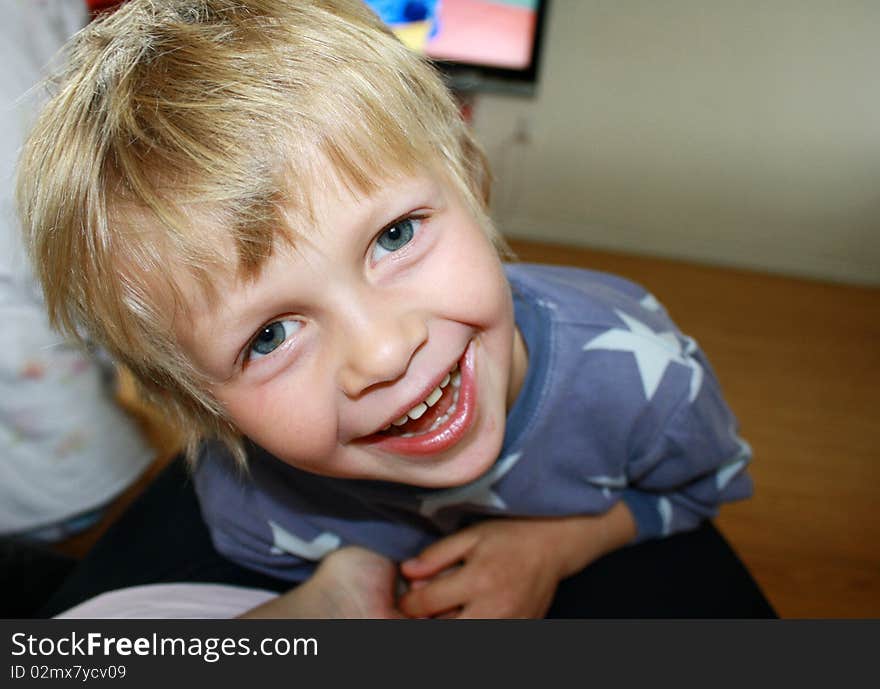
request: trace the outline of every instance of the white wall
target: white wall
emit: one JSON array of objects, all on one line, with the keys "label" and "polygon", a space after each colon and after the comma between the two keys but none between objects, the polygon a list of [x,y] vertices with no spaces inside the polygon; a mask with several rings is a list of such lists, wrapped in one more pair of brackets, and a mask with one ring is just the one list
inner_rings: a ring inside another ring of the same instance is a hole
[{"label": "white wall", "polygon": [[842,281],[880,284],[880,2],[875,0],[554,0],[550,9],[540,87],[534,100],[490,94],[478,97],[474,125],[498,175],[493,208],[502,230],[514,236],[690,259]]}]

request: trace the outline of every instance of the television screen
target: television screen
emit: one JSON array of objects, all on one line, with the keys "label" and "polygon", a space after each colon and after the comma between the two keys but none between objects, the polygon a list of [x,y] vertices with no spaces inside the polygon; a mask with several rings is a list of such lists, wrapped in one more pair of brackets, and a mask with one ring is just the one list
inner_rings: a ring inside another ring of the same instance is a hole
[{"label": "television screen", "polygon": [[365,0],[403,42],[433,59],[449,74],[453,87],[463,90],[502,89],[530,92],[536,81],[541,35],[547,0]]}]

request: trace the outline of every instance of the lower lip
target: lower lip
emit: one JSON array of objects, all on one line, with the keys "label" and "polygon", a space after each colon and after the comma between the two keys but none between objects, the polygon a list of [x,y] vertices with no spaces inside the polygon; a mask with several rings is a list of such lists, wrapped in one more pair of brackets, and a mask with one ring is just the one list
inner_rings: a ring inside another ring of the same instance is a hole
[{"label": "lower lip", "polygon": [[414,437],[390,436],[376,434],[364,439],[370,446],[392,454],[415,456],[425,456],[437,454],[453,446],[460,441],[472,424],[475,416],[476,406],[475,363],[475,347],[472,340],[459,363],[459,369],[461,380],[455,414],[440,427],[432,431]]}]

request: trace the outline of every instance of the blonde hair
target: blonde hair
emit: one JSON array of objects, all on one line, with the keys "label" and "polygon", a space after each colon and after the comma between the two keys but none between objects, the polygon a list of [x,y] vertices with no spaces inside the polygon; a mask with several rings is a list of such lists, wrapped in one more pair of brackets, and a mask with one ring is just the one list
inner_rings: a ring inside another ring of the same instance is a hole
[{"label": "blonde hair", "polygon": [[[210,232],[220,228],[236,247],[239,275],[254,277],[279,241],[291,240],[280,210],[285,204],[307,209],[321,161],[328,161],[346,182],[368,193],[392,171],[411,171],[428,159],[439,163],[498,247],[503,246],[486,215],[489,181],[485,160],[436,71],[395,39],[360,0],[131,0],[116,11],[93,22],[69,42],[67,67],[54,79],[54,91],[24,147],[19,169],[18,200],[27,244],[41,282],[52,322],[64,332],[78,337],[82,330],[130,369],[146,394],[185,430],[191,460],[202,436],[220,438],[243,465],[245,454],[241,436],[209,391],[209,382],[180,350],[171,328],[167,303],[185,308],[175,270],[183,269],[210,293],[212,271],[226,262]],[[193,219],[193,209],[210,220],[204,227]]]}]

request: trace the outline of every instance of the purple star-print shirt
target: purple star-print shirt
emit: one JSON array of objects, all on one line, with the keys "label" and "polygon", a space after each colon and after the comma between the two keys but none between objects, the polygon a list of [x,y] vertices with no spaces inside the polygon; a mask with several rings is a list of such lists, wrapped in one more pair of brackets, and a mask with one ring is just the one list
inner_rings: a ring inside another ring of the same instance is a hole
[{"label": "purple star-print shirt", "polygon": [[205,446],[195,479],[202,510],[217,549],[236,562],[274,576],[295,581],[306,579],[323,556],[342,545],[361,545],[398,561],[414,556],[435,540],[479,519],[509,516],[558,516],[601,513],[623,499],[636,519],[639,541],[690,529],[716,514],[719,504],[751,496],[752,484],[746,468],[751,458],[750,446],[739,437],[736,419],[724,401],[715,374],[694,340],[681,333],[655,298],[636,284],[612,275],[572,268],[516,264],[505,268],[514,294],[515,318],[529,351],[529,368],[518,398],[508,415],[503,447],[495,464],[472,483],[447,489],[428,489],[387,482],[329,478],[310,474],[286,465],[259,448],[251,447],[249,476],[237,471],[227,453],[214,443]]}]

